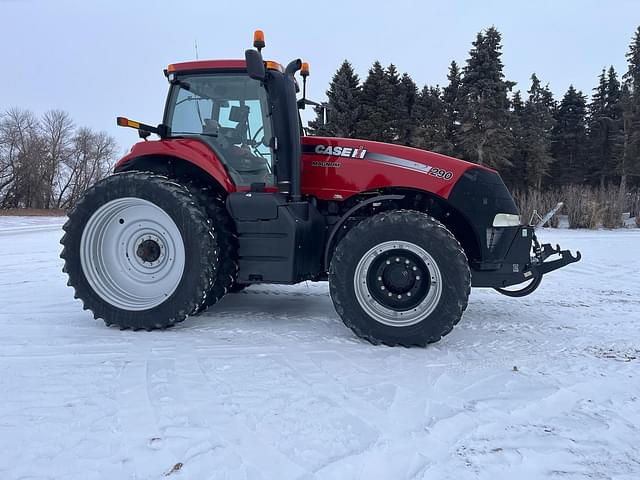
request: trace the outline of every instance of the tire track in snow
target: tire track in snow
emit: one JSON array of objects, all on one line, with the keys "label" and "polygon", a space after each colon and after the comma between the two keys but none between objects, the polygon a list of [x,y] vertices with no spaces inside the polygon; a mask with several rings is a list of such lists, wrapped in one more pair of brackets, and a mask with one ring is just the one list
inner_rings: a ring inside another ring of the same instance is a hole
[{"label": "tire track in snow", "polygon": [[[377,436],[376,430],[367,423],[343,408],[340,402],[336,402],[331,395],[319,392],[313,387],[313,383],[278,355],[261,354],[253,358],[232,356],[201,360],[203,372],[209,379],[210,385],[218,385],[219,395],[232,413],[238,417],[255,436],[271,443],[281,453],[311,474],[332,461],[365,449]],[[295,438],[306,438],[303,445],[298,444]],[[225,391],[220,391],[221,384],[225,386]]]},{"label": "tire track in snow", "polygon": [[29,234],[42,232],[57,231],[61,231],[63,223],[58,224],[37,226],[30,226],[14,227],[4,228],[0,229],[0,237],[5,236],[10,236],[24,234]]},{"label": "tire track in snow", "polygon": [[221,459],[218,451],[226,451],[226,442],[213,431],[204,418],[198,415],[198,408],[194,408],[192,396],[196,391],[186,388],[176,370],[176,362],[181,362],[181,357],[164,354],[146,361],[146,388],[147,400],[155,418],[155,424],[159,433],[149,439],[149,447],[160,449],[162,453],[161,470],[166,473],[179,463],[184,466],[177,472],[171,474],[177,478],[184,475],[188,478],[211,478],[212,470],[210,466],[229,459]]}]

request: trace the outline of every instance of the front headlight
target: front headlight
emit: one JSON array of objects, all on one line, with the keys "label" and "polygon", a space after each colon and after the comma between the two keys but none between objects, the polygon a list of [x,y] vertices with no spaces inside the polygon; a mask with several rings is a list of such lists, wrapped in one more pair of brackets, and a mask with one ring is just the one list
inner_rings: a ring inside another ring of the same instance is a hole
[{"label": "front headlight", "polygon": [[512,227],[520,225],[520,216],[513,214],[500,213],[495,215],[493,222],[493,227]]}]

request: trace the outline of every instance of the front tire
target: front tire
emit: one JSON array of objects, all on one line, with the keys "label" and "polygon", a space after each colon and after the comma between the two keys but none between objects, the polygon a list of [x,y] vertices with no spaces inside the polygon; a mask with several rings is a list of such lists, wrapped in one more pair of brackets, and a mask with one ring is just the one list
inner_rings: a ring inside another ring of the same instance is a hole
[{"label": "front tire", "polygon": [[126,172],[113,175],[99,182],[87,191],[71,213],[63,228],[65,232],[61,242],[64,247],[60,257],[65,260],[64,270],[69,276],[68,284],[75,289],[75,297],[83,300],[84,308],[91,310],[96,318],[102,318],[107,325],[116,325],[122,328],[147,329],[165,328],[183,320],[203,305],[216,273],[218,252],[216,235],[204,210],[185,187],[163,176],[145,172]]},{"label": "front tire", "polygon": [[421,212],[406,210],[395,210],[381,213],[364,220],[350,230],[338,244],[330,266],[329,279],[331,296],[336,310],[346,325],[359,336],[375,344],[383,343],[387,345],[420,346],[435,342],[450,332],[459,321],[467,305],[470,291],[470,272],[466,256],[457,240],[440,222]]}]

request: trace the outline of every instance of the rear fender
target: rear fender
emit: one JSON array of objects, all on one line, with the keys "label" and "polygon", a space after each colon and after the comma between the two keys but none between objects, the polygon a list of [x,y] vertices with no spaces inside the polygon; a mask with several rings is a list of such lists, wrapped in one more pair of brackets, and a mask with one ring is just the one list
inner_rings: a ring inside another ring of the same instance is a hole
[{"label": "rear fender", "polygon": [[185,173],[201,175],[208,179],[207,183],[215,182],[223,192],[229,193],[236,191],[236,187],[222,162],[212,150],[200,141],[191,139],[172,139],[156,141],[140,142],[134,145],[130,153],[117,162],[114,168],[114,172],[138,169],[143,169],[153,171],[163,171],[167,169],[169,174],[180,175],[181,171]]}]

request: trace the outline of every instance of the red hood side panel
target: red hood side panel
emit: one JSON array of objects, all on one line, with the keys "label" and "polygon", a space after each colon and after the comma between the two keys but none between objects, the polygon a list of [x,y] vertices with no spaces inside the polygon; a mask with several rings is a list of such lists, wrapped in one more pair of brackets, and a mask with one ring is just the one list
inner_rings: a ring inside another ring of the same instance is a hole
[{"label": "red hood side panel", "polygon": [[113,171],[118,171],[129,161],[135,158],[151,155],[165,155],[180,158],[197,166],[205,171],[215,179],[228,192],[236,191],[236,187],[229,177],[222,163],[211,149],[201,142],[196,140],[188,139],[170,139],[172,140],[145,141],[136,143],[132,148],[130,153],[117,162]]},{"label": "red hood side panel", "polygon": [[[456,182],[470,168],[484,168],[474,164],[435,153],[408,147],[355,139],[315,137],[302,137],[302,193],[326,200],[343,200],[362,192],[388,187],[403,187],[427,191],[446,199]],[[132,159],[152,155],[164,155],[176,157],[194,164],[216,179],[228,193],[237,190],[222,164],[213,151],[200,141],[191,139],[172,139],[136,143],[129,154],[122,158],[115,166],[116,172]]]},{"label": "red hood side panel", "polygon": [[430,192],[447,199],[457,180],[470,168],[478,168],[478,165],[443,155],[413,148],[364,140],[307,136],[302,138],[302,192],[326,200],[341,200],[361,192],[392,186],[412,188]]}]

